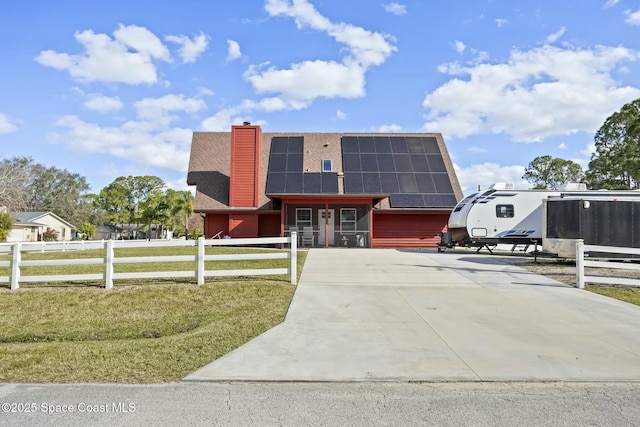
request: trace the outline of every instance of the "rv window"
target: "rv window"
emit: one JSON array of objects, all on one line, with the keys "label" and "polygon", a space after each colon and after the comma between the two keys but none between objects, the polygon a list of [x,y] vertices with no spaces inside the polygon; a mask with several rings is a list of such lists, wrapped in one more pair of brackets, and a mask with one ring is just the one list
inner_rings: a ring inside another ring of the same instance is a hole
[{"label": "rv window", "polygon": [[514,206],[512,205],[496,205],[496,216],[499,218],[510,218],[514,217]]}]

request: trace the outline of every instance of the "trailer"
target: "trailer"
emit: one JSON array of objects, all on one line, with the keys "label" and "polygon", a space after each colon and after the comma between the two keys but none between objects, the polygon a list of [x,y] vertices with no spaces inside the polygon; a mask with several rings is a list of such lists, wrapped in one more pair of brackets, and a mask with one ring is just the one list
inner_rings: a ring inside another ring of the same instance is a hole
[{"label": "trailer", "polygon": [[467,196],[455,206],[448,220],[448,231],[441,233],[441,241],[438,246],[439,252],[456,246],[467,247],[476,247],[479,251],[485,247],[490,253],[499,244],[511,245],[512,251],[518,246],[523,246],[523,250],[527,250],[529,246],[533,245],[537,246],[542,244],[543,232],[543,200],[553,196],[560,196],[563,192],[580,191],[586,191],[586,185],[581,183],[566,184],[558,190],[516,190],[512,183],[495,183],[487,190]]},{"label": "trailer", "polygon": [[[544,251],[552,253],[563,258],[575,258],[575,247],[577,239],[583,239],[585,244],[594,245],[636,248],[640,248],[640,193],[636,191],[593,191],[588,193],[566,194],[550,197],[543,202],[543,216],[544,230],[542,244]],[[590,257],[599,257],[605,254],[590,253]],[[605,256],[611,258],[611,254]]]}]

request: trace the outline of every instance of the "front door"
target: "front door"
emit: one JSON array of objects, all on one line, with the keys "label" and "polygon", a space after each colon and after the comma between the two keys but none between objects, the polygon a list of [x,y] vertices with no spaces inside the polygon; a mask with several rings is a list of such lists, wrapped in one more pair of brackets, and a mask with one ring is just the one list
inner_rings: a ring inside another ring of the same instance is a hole
[{"label": "front door", "polygon": [[[325,246],[325,228],[327,225],[328,237],[328,246],[333,246],[335,237],[334,232],[334,210],[329,208],[328,213],[328,219],[326,218],[325,209],[318,209],[318,223],[319,227],[318,244],[320,246]],[[328,224],[325,223],[328,222]]]}]

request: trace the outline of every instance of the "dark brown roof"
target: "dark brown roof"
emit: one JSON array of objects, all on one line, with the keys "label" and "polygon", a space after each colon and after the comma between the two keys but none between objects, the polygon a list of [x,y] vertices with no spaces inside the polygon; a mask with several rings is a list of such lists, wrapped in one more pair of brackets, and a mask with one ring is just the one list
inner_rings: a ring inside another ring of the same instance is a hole
[{"label": "dark brown roof", "polygon": [[[194,132],[193,136],[187,181],[189,185],[196,185],[196,195],[193,209],[198,212],[235,209],[229,207],[230,161],[231,132]],[[343,171],[341,145],[341,138],[345,136],[404,136],[435,137],[441,153],[457,200],[461,200],[463,195],[441,133],[396,133],[392,134],[370,133],[296,133],[264,132],[262,136],[261,179],[260,184],[263,190],[260,195],[260,209],[272,209],[271,202],[264,192],[266,181],[272,137],[300,136],[304,137],[304,161],[303,168],[305,172],[321,172],[322,159],[332,159],[334,171]],[[390,208],[388,200],[386,199],[381,202],[380,208],[385,209]],[[338,180],[339,184],[339,194],[343,194],[342,180]]]}]

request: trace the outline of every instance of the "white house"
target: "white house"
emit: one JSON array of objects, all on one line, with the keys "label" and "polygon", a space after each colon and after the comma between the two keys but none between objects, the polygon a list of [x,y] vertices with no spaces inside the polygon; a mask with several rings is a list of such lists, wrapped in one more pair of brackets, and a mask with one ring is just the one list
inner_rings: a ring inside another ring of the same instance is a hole
[{"label": "white house", "polygon": [[7,242],[28,241],[37,241],[42,239],[42,234],[49,230],[55,230],[58,234],[58,241],[69,241],[72,237],[73,225],[69,223],[52,212],[13,212],[12,215],[15,219],[14,228],[7,234]]}]

